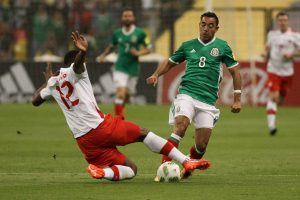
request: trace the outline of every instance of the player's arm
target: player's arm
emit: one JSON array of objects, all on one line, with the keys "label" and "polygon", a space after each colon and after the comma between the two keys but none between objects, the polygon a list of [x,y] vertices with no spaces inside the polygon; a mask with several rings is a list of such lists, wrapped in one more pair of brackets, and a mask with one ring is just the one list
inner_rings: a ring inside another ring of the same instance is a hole
[{"label": "player's arm", "polygon": [[132,48],[130,51],[131,54],[135,56],[139,56],[146,55],[150,53],[151,53],[151,48],[142,48],[139,50],[134,49],[136,48]]},{"label": "player's arm", "polygon": [[85,70],[84,64],[86,55],[86,52],[88,47],[88,43],[86,39],[76,31],[77,32],[72,32],[71,36],[75,47],[76,47],[80,50],[78,54],[76,55],[73,67],[73,69],[76,74],[80,74],[84,72]]},{"label": "player's arm", "polygon": [[239,113],[241,109],[241,82],[240,67],[238,66],[234,66],[236,67],[230,68],[228,69],[233,79],[234,97],[234,101],[231,107],[231,112],[235,113]]},{"label": "player's arm", "polygon": [[38,89],[36,91],[33,96],[32,100],[32,104],[35,106],[39,106],[40,105],[45,101],[41,96],[41,94],[40,94],[43,89],[47,86],[47,83],[50,77],[53,76],[52,68],[51,63],[48,63],[46,69],[46,70],[47,71],[43,72],[45,79],[45,83],[41,84],[43,85]]},{"label": "player's arm", "polygon": [[105,62],[105,59],[107,55],[114,51],[115,48],[113,44],[110,44],[110,45],[106,47],[102,54],[100,54],[100,55],[97,59],[98,62],[103,63]]},{"label": "player's arm", "polygon": [[158,81],[158,77],[166,73],[172,68],[178,64],[171,62],[168,58],[168,60],[163,61],[157,68],[153,74],[149,77],[146,80],[147,84],[153,85],[154,86],[156,85]]}]

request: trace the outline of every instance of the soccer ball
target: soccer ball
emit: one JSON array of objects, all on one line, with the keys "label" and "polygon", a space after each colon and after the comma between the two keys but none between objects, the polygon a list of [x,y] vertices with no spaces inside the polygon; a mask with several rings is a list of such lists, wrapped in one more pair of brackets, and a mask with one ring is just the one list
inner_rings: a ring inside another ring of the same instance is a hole
[{"label": "soccer ball", "polygon": [[176,163],[168,161],[169,162],[165,162],[160,165],[157,171],[157,177],[160,183],[161,182],[178,182],[180,179],[180,168]]}]

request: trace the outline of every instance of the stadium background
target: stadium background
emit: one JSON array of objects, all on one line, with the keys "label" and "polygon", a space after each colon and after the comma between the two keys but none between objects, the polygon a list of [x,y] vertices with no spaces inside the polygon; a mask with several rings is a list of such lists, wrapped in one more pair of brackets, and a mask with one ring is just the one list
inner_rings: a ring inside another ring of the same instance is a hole
[{"label": "stadium background", "polygon": [[[213,9],[220,18],[220,27],[217,36],[228,41],[242,67],[243,83],[243,104],[262,105],[266,102],[267,91],[264,87],[266,82],[265,64],[262,57],[267,31],[274,28],[274,17],[279,10],[287,10],[291,17],[291,26],[298,30],[300,29],[299,1],[285,0],[277,1],[267,0],[263,1],[257,0],[217,0],[213,1],[197,0],[93,0],[86,1],[76,0],[46,0],[42,1],[26,0],[1,0],[0,8],[0,102],[29,102],[33,92],[42,82],[41,72],[44,68],[46,61],[52,61],[56,67],[61,66],[61,56],[72,47],[69,37],[71,31],[78,30],[86,36],[90,44],[88,57],[89,71],[98,102],[110,103],[114,93],[111,82],[111,67],[115,59],[115,55],[108,56],[108,63],[101,65],[96,62],[96,58],[109,42],[113,30],[119,26],[120,10],[125,6],[132,6],[136,13],[137,25],[143,27],[149,35],[154,49],[153,54],[141,58],[142,64],[142,70],[137,95],[132,98],[132,102],[137,104],[154,103],[169,103],[176,93],[176,89],[184,68],[183,64],[161,79],[157,89],[145,85],[145,79],[156,68],[157,64],[167,57],[184,41],[198,36],[198,25],[200,14],[207,9]],[[296,63],[296,74],[293,87],[286,101],[286,105],[300,105],[300,96],[299,92],[300,82],[300,64]],[[219,104],[230,104],[232,96],[231,82],[226,73],[222,86]]]}]

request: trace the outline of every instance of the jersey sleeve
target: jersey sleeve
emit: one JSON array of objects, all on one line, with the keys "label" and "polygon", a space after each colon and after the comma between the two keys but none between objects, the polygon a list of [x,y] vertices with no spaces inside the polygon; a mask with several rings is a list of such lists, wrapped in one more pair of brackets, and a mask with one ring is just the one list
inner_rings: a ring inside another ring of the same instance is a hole
[{"label": "jersey sleeve", "polygon": [[224,53],[222,61],[226,66],[228,68],[232,68],[238,65],[238,63],[235,59],[233,53],[231,49],[228,45],[227,42],[224,49]]},{"label": "jersey sleeve", "polygon": [[140,44],[147,48],[151,48],[150,40],[146,33],[143,31],[141,35],[141,37]]},{"label": "jersey sleeve", "polygon": [[117,34],[115,31],[112,36],[111,44],[112,46],[116,46],[118,43],[118,39]]},{"label": "jersey sleeve", "polygon": [[295,45],[297,50],[300,50],[300,34],[298,31],[295,35]]},{"label": "jersey sleeve", "polygon": [[182,44],[173,54],[172,56],[168,59],[172,62],[176,64],[178,64],[184,61],[185,61],[186,58],[185,57],[184,44]]},{"label": "jersey sleeve", "polygon": [[83,64],[85,69],[84,72],[80,73],[82,74],[77,74],[75,73],[73,68],[74,64],[73,62],[70,67],[70,78],[71,82],[75,83],[76,82],[80,79],[84,79],[84,78],[88,77],[88,73],[86,68],[86,64],[84,62]]},{"label": "jersey sleeve", "polygon": [[267,35],[267,39],[266,46],[269,47],[271,46],[271,38],[272,32],[270,31]]},{"label": "jersey sleeve", "polygon": [[52,95],[51,96],[51,91],[49,87],[47,87],[43,88],[40,92],[40,95],[42,99],[46,100],[50,98]]}]

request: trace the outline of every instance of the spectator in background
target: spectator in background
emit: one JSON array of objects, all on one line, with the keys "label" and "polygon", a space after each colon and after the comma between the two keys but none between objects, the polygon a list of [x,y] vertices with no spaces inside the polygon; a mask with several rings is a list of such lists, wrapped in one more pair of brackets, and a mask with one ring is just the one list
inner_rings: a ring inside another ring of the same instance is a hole
[{"label": "spectator in background", "polygon": [[36,53],[36,55],[42,54],[45,50],[45,45],[48,39],[48,34],[51,27],[51,19],[48,14],[46,8],[45,4],[42,3],[38,5],[37,12],[34,14],[32,24],[32,39],[33,45],[32,43],[33,48],[32,51]]},{"label": "spectator in background", "polygon": [[[54,37],[56,45],[55,50],[55,51],[59,56],[63,56],[65,51],[66,51],[66,36],[65,38],[66,32],[65,23],[62,11],[58,10],[55,10],[52,17],[51,31]],[[49,37],[48,38],[49,40]]]},{"label": "spectator in background", "polygon": [[276,17],[276,19],[279,29],[277,30],[273,30],[268,33],[267,40],[266,51],[268,63],[267,65],[268,79],[268,87],[270,91],[269,96],[266,107],[267,115],[267,122],[269,130],[270,135],[275,135],[277,131],[276,122],[277,106],[283,103],[285,97],[291,85],[294,72],[293,60],[296,56],[300,56],[300,33],[290,28],[289,23],[289,17],[287,13],[283,12],[279,12]]},{"label": "spectator in background", "polygon": [[113,32],[114,26],[114,21],[112,17],[108,11],[108,1],[97,2],[95,11],[93,12],[92,25],[92,34],[95,38],[96,42],[96,49],[94,49],[98,52],[103,52],[105,48],[109,45],[111,36]]},{"label": "spectator in background", "polygon": [[73,5],[70,12],[69,21],[70,28],[72,29],[81,30],[79,31],[83,34],[87,34],[90,32],[91,26],[92,17],[92,13],[89,7],[90,4],[84,3],[82,1],[78,0],[73,0]]},{"label": "spectator in background", "polygon": [[12,60],[13,58],[13,42],[12,44],[13,39],[13,35],[11,29],[11,27],[7,24],[3,22],[0,21],[0,55],[1,61],[5,61]]}]

